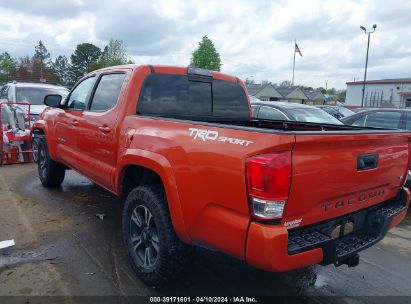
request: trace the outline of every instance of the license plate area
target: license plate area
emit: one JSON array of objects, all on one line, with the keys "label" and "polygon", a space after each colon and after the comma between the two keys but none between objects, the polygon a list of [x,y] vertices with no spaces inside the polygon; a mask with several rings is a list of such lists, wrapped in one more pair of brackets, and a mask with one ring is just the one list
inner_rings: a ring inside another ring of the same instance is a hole
[{"label": "license plate area", "polygon": [[299,253],[315,248],[322,248],[324,255],[323,264],[327,264],[334,263],[368,247],[382,239],[388,230],[392,217],[404,211],[406,207],[406,194],[402,193],[395,199],[390,200],[349,215],[306,227],[298,228],[289,231],[288,253],[291,255]]}]

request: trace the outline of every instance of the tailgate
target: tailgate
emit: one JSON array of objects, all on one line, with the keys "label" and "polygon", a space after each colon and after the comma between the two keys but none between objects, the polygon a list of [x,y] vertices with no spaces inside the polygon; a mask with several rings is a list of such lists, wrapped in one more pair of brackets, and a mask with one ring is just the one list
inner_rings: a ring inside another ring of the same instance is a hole
[{"label": "tailgate", "polygon": [[323,221],[350,213],[384,201],[395,196],[407,177],[409,133],[393,133],[383,134],[329,134],[313,135],[297,134],[295,146],[292,153],[292,179],[289,197],[284,213],[283,222],[290,228],[297,226],[303,226]]}]

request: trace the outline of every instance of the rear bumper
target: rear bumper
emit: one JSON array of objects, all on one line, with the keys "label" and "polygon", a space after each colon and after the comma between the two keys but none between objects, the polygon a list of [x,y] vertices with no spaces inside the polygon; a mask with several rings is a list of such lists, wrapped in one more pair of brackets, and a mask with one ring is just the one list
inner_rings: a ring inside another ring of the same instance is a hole
[{"label": "rear bumper", "polygon": [[[249,264],[267,271],[281,272],[305,267],[315,264],[333,264],[337,266],[345,264],[359,252],[371,246],[379,241],[386,235],[387,231],[398,224],[405,218],[410,199],[410,191],[406,188],[402,188],[396,198],[345,216],[317,224],[288,231],[283,225],[268,225],[256,222],[252,222],[249,229],[246,250],[246,260]],[[354,223],[353,233],[343,236],[346,223]],[[340,237],[335,239],[331,238],[330,232],[337,227],[342,227],[340,231]]]}]

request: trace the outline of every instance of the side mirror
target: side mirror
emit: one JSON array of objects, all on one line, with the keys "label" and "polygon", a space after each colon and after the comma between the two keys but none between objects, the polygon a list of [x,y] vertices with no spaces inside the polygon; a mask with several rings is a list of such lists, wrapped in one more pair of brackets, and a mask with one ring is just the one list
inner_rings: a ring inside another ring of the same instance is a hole
[{"label": "side mirror", "polygon": [[51,107],[57,108],[61,107],[62,96],[57,94],[55,95],[46,95],[44,99],[44,104]]}]

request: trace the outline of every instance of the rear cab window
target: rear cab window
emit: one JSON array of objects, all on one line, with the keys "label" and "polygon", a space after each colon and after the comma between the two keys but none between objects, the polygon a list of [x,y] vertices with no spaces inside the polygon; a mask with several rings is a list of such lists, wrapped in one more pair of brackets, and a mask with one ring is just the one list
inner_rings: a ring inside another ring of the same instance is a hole
[{"label": "rear cab window", "polygon": [[250,114],[248,100],[246,94],[243,89],[239,84],[210,78],[192,77],[185,75],[159,74],[150,74],[144,81],[138,103],[137,110],[138,114],[166,117],[183,118],[203,120],[248,120]]}]

